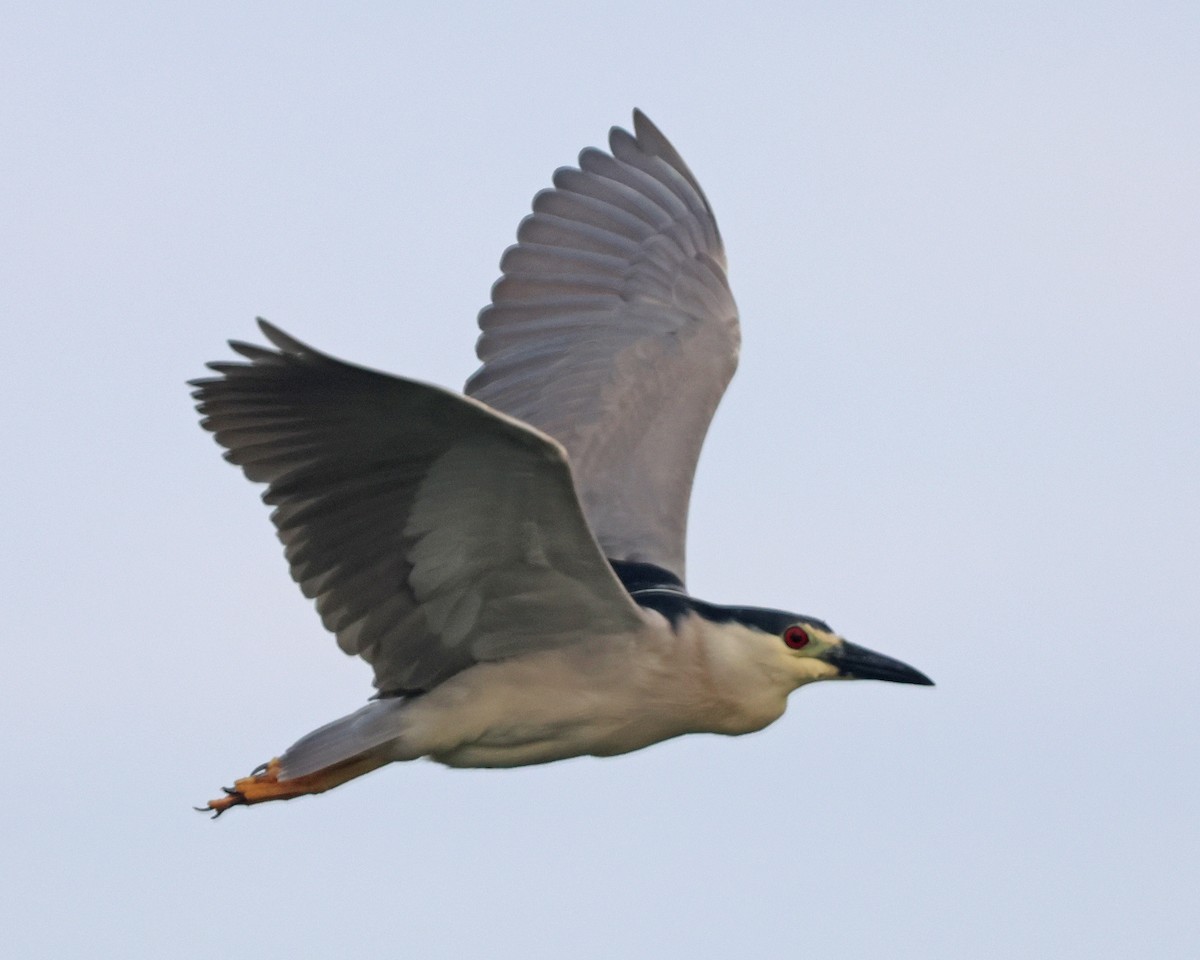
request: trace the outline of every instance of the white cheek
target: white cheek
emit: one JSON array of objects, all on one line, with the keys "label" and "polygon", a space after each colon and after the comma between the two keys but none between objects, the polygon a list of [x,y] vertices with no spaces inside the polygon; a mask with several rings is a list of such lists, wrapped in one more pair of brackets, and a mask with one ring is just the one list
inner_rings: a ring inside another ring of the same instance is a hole
[{"label": "white cheek", "polygon": [[837,668],[826,662],[810,657],[794,657],[792,665],[792,672],[799,684],[803,684],[823,680],[834,679],[839,676]]}]

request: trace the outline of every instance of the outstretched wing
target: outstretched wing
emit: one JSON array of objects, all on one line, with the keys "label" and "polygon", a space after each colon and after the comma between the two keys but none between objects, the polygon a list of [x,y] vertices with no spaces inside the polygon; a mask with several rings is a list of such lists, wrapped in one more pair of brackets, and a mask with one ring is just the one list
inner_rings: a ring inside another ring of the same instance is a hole
[{"label": "outstretched wing", "polygon": [[505,252],[490,304],[478,316],[482,333],[476,350],[484,366],[467,381],[466,393],[556,438],[568,451],[585,515],[608,558],[654,563],[684,578],[687,510],[695,467],[710,420],[736,367],[739,339],[736,307],[726,279],[724,250],[713,214],[699,184],[675,149],[644,115],[635,110],[633,135],[617,127],[610,132],[610,154],[590,148],[580,153],[579,168],[563,168],[554,173],[554,188],[538,194],[518,231],[518,243]]},{"label": "outstretched wing", "polygon": [[269,484],[265,496],[293,575],[345,652],[362,656],[375,669],[375,684],[385,693],[424,691],[467,665],[636,628],[641,619],[586,526],[563,449],[550,438],[475,401],[429,386],[350,365],[320,353],[260,320],[262,330],[278,351],[240,343],[230,345],[250,361],[209,364],[220,376],[194,381],[201,420],[249,479]]}]

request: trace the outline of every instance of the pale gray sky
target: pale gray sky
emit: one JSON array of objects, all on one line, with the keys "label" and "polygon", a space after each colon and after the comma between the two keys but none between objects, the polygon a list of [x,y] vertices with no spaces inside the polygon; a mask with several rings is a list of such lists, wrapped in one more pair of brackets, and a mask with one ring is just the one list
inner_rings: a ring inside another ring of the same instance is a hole
[{"label": "pale gray sky", "polygon": [[[8,4],[0,37],[0,313],[4,317],[2,571],[10,619],[0,690],[0,950],[11,957],[511,958],[714,957],[897,958],[1194,957],[1199,942],[1200,832],[1196,819],[1200,592],[1200,6],[1141,3],[689,4]],[[624,758],[497,772],[396,765],[322,797],[238,811],[212,824],[188,808],[371,692],[367,667],[340,654],[290,580],[258,495],[197,427],[184,384],[262,316],[345,358],[456,387],[473,368],[474,319],[534,192],[637,105],[674,141],[708,191],[726,240],[745,339],[742,366],[709,436],[692,503],[690,587],[707,599],[797,608],[931,674],[936,689],[833,683],[799,692],[782,722],[751,738],[685,738]]]}]

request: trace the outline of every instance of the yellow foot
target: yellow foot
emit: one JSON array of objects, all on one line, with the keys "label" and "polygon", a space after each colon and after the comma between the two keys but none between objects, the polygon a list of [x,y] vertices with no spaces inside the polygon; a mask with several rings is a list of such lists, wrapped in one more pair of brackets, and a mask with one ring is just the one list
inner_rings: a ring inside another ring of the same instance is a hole
[{"label": "yellow foot", "polygon": [[236,780],[232,788],[224,787],[225,796],[208,802],[204,808],[195,808],[201,812],[212,811],[214,819],[233,806],[254,804],[275,800],[286,800],[305,795],[323,792],[370,771],[388,762],[388,759],[368,753],[341,762],[307,775],[280,781],[281,762],[277,757],[258,768],[248,777]]}]

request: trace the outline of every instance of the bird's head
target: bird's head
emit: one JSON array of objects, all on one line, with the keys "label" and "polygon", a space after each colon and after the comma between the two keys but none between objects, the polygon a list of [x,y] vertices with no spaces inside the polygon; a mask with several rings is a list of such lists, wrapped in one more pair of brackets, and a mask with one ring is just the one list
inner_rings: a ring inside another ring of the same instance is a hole
[{"label": "bird's head", "polygon": [[934,682],[914,668],[898,660],[850,642],[835,632],[824,622],[813,618],[777,610],[742,607],[720,607],[702,603],[700,614],[722,629],[736,633],[756,651],[756,659],[768,666],[772,673],[782,672],[795,686],[826,679],[869,679],[932,686]]},{"label": "bird's head", "polygon": [[804,684],[826,679],[871,679],[930,686],[934,682],[918,670],[898,660],[847,641],[822,620],[774,609],[713,604],[688,596],[679,586],[641,588],[633,594],[639,605],[656,611],[669,621],[675,633],[690,633],[706,644],[718,662],[734,675],[744,668],[766,673],[788,692]]},{"label": "bird's head", "polygon": [[778,656],[801,683],[824,679],[870,679],[922,685],[933,685],[933,681],[916,669],[898,660],[850,642],[834,632],[825,623],[809,618],[787,616],[787,622],[781,624],[777,634]]},{"label": "bird's head", "polygon": [[714,720],[715,713],[705,716],[703,730],[735,734],[761,729],[784,713],[789,695],[801,686],[821,680],[844,679],[873,679],[932,686],[926,675],[897,660],[850,643],[820,620],[782,611],[760,608],[719,606],[681,596],[672,625],[677,636],[700,647],[707,683],[727,710]]}]

